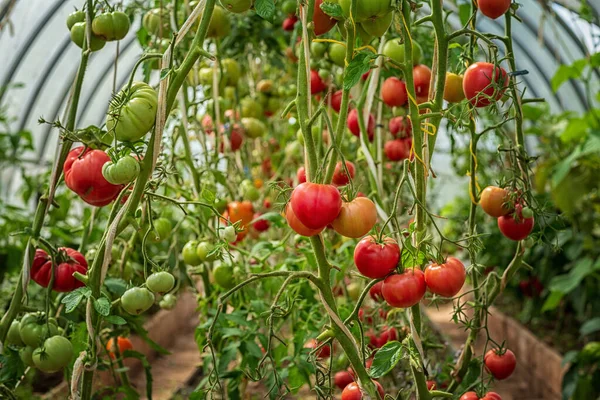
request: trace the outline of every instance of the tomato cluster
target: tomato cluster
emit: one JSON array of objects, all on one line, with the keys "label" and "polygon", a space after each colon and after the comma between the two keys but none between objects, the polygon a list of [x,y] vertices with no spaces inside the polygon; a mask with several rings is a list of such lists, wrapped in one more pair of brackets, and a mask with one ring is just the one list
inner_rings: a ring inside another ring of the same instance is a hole
[{"label": "tomato cluster", "polygon": [[480,205],[486,214],[497,219],[498,228],[503,235],[509,239],[516,241],[520,241],[528,237],[532,231],[534,226],[534,218],[532,210],[524,206],[519,198],[516,202],[511,202],[511,196],[508,190],[494,186],[488,186],[482,192],[480,196]]}]

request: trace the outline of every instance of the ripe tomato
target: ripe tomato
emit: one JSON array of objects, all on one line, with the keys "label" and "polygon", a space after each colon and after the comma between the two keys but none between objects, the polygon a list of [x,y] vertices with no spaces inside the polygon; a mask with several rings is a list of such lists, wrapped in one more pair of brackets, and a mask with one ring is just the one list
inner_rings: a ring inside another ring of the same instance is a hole
[{"label": "ripe tomato", "polygon": [[116,11],[114,12],[109,12],[100,14],[95,17],[92,22],[92,30],[95,35],[106,41],[122,40],[128,33],[130,26],[129,16],[122,12]]},{"label": "ripe tomato", "polygon": [[[263,232],[269,229],[270,225],[268,220],[264,219],[260,219],[253,224],[254,229],[259,232]],[[255,213],[254,215],[254,219],[255,219],[259,218],[262,214],[260,213]]]},{"label": "ripe tomato", "polygon": [[[360,126],[358,118],[358,113],[357,109],[352,109],[349,113],[347,120],[347,126],[353,135],[359,137],[360,135]],[[367,134],[370,142],[374,137],[375,123],[375,119],[373,115],[374,114],[370,114],[367,126]]]},{"label": "ripe tomato", "polygon": [[149,290],[145,288],[138,287],[134,287],[127,290],[121,297],[121,305],[126,312],[133,315],[138,315],[149,309],[154,303],[155,298],[153,293]]},{"label": "ripe tomato", "polygon": [[479,397],[476,392],[471,391],[463,394],[460,398],[460,400],[479,400]]},{"label": "ripe tomato", "polygon": [[[76,44],[78,47],[83,48],[84,43],[86,36],[86,22],[82,21],[74,24],[70,29],[70,35],[72,42]],[[104,47],[106,42],[101,38],[93,34],[92,34],[91,38],[91,42],[89,46],[92,52],[100,50]],[[86,48],[88,47],[86,43]]]},{"label": "ripe tomato", "polygon": [[314,5],[313,19],[314,27],[314,32],[317,37],[324,34],[331,30],[335,25],[337,21],[326,14],[321,10],[320,6],[323,2],[323,0],[315,0]]},{"label": "ripe tomato", "polygon": [[[336,165],[332,179],[332,183],[339,186],[347,185],[350,181],[350,179],[353,179],[355,175],[355,167],[353,163],[349,161],[345,161],[346,168],[343,168],[340,160]],[[347,168],[350,177],[346,172]]]},{"label": "ripe tomato", "polygon": [[285,214],[286,219],[290,228],[300,235],[310,237],[318,234],[325,228],[315,229],[310,229],[300,222],[294,213],[293,208],[292,210],[291,204],[288,203]]},{"label": "ripe tomato", "polygon": [[[316,354],[316,355],[318,359],[322,359],[330,357],[331,352],[331,348],[330,345],[326,345],[322,347],[321,347],[319,351]],[[306,349],[310,349],[311,351],[317,348],[320,344],[317,340],[313,338],[314,339],[310,339],[302,346]]]},{"label": "ripe tomato", "polygon": [[431,76],[431,69],[425,65],[420,64],[413,67],[413,77],[416,94],[419,97],[423,97],[428,96],[430,86]]},{"label": "ripe tomato", "polygon": [[468,67],[464,75],[463,82],[463,90],[466,97],[474,107],[484,107],[490,105],[492,101],[496,101],[500,99],[504,93],[508,84],[508,80],[506,72],[503,68],[495,66],[493,64],[485,62],[476,62]]},{"label": "ripe tomato", "polygon": [[446,79],[444,89],[444,93],[443,98],[450,103],[457,103],[463,100],[465,96],[463,89],[463,76],[448,72],[446,75]]},{"label": "ripe tomato", "polygon": [[288,31],[293,31],[295,25],[298,21],[298,19],[295,15],[291,15],[284,19],[283,23],[282,21],[282,26],[283,30]]},{"label": "ripe tomato", "polygon": [[[133,345],[131,341],[127,338],[119,336],[117,339],[116,343],[118,346],[119,354],[122,355],[124,351],[133,349]],[[109,353],[109,356],[113,359],[115,358],[116,350],[113,346],[115,346],[115,342],[114,338],[110,338],[106,345],[106,349]]]},{"label": "ripe tomato", "polygon": [[506,348],[503,353],[497,349],[491,349],[484,355],[484,363],[488,372],[497,380],[502,380],[511,376],[516,368],[516,358],[513,352]]},{"label": "ripe tomato", "polygon": [[494,186],[488,186],[481,192],[479,205],[480,204],[485,213],[495,218],[497,218],[508,214],[511,210],[506,204],[509,199],[508,190]]},{"label": "ripe tomato", "polygon": [[334,376],[334,382],[335,384],[338,388],[343,390],[346,386],[353,382],[354,382],[354,378],[350,372],[346,371],[338,371]]},{"label": "ripe tomato", "polygon": [[[84,286],[84,283],[74,278],[72,273],[77,272],[85,275],[87,271],[88,265],[84,256],[75,250],[68,248],[59,248],[56,257],[57,265],[54,266],[54,277],[53,290],[59,292],[70,292],[77,288]],[[30,273],[31,279],[43,287],[48,287],[51,279],[52,269],[52,259],[43,249],[37,249],[35,254]]]},{"label": "ripe tomato", "polygon": [[342,100],[343,92],[342,90],[338,90],[332,94],[331,101],[331,107],[338,113],[340,112]]},{"label": "ripe tomato", "polygon": [[174,276],[170,273],[166,271],[162,271],[151,274],[146,280],[146,285],[148,289],[155,293],[163,294],[172,290],[175,285],[175,280]]},{"label": "ripe tomato", "polygon": [[526,218],[523,217],[522,212],[523,207],[517,203],[514,213],[499,217],[497,221],[499,229],[504,236],[511,240],[518,241],[525,239],[530,234],[533,229],[534,223],[534,217]]},{"label": "ripe tomato", "polygon": [[384,146],[384,152],[387,158],[391,161],[401,161],[410,157],[410,153],[412,145],[412,140],[409,138],[405,138],[403,139],[397,139],[386,142]]},{"label": "ripe tomato", "polygon": [[382,288],[383,297],[390,306],[400,308],[407,308],[419,303],[425,294],[427,288],[423,272],[419,269],[406,269],[403,273],[390,275],[384,281]]},{"label": "ripe tomato", "polygon": [[[243,139],[242,130],[238,125],[234,125],[231,131],[229,138],[229,145],[232,152],[238,151],[241,147],[243,143]],[[224,154],[224,148],[225,148],[223,140],[221,140],[219,146],[219,151]]]},{"label": "ripe tomato", "polygon": [[374,227],[377,220],[377,212],[375,204],[369,199],[365,197],[358,197],[350,202],[344,202],[337,218],[331,224],[334,230],[343,236],[351,238],[359,238],[367,234]]},{"label": "ripe tomato", "polygon": [[395,138],[399,137],[401,138],[408,137],[412,137],[412,123],[408,117],[399,116],[390,119],[389,124],[389,128],[390,132]]},{"label": "ripe tomato", "polygon": [[134,142],[139,140],[145,136],[150,130],[155,122],[158,100],[156,91],[150,86],[143,82],[133,82],[129,91],[126,86],[119,91],[111,101],[107,115],[106,125],[108,133],[115,136],[117,140],[122,141]]},{"label": "ripe tomato", "polygon": [[305,183],[307,180],[305,167],[299,167],[297,171],[297,179],[299,184]]},{"label": "ripe tomato", "polygon": [[362,239],[355,248],[354,253],[354,261],[360,273],[365,276],[374,279],[379,279],[384,277],[393,271],[397,266],[400,259],[400,249],[396,241],[389,237],[383,237],[383,243],[378,243],[376,236],[369,236]]},{"label": "ripe tomato", "polygon": [[339,214],[342,207],[342,201],[341,196],[337,188],[333,185],[319,184],[306,182],[299,185],[293,190],[290,201],[294,213],[300,222],[308,228],[313,229],[320,229],[325,227],[334,221]]},{"label": "ripe tomato", "polygon": [[241,221],[241,227],[243,228],[249,225],[252,220],[254,215],[254,211],[252,203],[249,201],[244,201],[240,202],[236,201],[232,201],[227,206],[227,211],[231,222],[234,223]]},{"label": "ripe tomato", "polygon": [[102,175],[108,182],[114,185],[121,185],[126,184],[136,179],[140,171],[140,165],[138,161],[130,155],[128,155],[119,159],[116,163],[110,162],[104,164],[102,168]]},{"label": "ripe tomato", "polygon": [[102,175],[102,168],[104,164],[110,161],[109,156],[101,150],[95,150],[87,149],[83,152],[83,146],[79,146],[70,151],[64,164],[64,169],[65,183],[67,187],[77,194],[87,203],[94,206],[102,207],[114,201],[118,196],[123,186],[110,184]]},{"label": "ripe tomato", "polygon": [[390,107],[397,107],[404,106],[408,100],[408,96],[405,82],[395,77],[388,77],[384,82],[381,89],[381,95],[384,103]]},{"label": "ripe tomato", "polygon": [[[346,386],[342,392],[341,400],[359,400],[363,399],[362,393],[360,387],[356,382],[352,382]],[[373,381],[376,386],[381,399],[385,398],[385,393],[383,388],[379,382]]]},{"label": "ripe tomato", "polygon": [[383,296],[381,290],[383,285],[383,281],[380,281],[373,285],[369,291],[369,294],[371,298],[375,301],[379,302],[383,301]]},{"label": "ripe tomato", "polygon": [[383,347],[387,342],[394,341],[398,339],[398,334],[395,328],[391,327],[387,328],[389,327],[384,326],[382,331],[379,337],[379,347]]},{"label": "ripe tomato", "polygon": [[36,367],[42,371],[48,373],[56,372],[66,367],[70,363],[73,356],[73,348],[71,342],[66,338],[59,335],[55,335],[45,340],[43,346],[35,349],[32,355],[32,360]]},{"label": "ripe tomato", "polygon": [[491,19],[496,19],[501,16],[505,14],[509,9],[511,5],[511,0],[477,0],[477,5],[482,14]]},{"label": "ripe tomato", "polygon": [[321,78],[317,70],[311,70],[310,74],[310,78],[311,94],[316,94],[324,91],[327,89],[327,85],[325,83]]},{"label": "ripe tomato", "polygon": [[445,297],[453,297],[460,291],[464,284],[466,277],[466,271],[462,262],[454,257],[449,257],[444,264],[430,264],[425,270],[425,281],[430,292]]},{"label": "ripe tomato", "polygon": [[432,380],[427,380],[426,382],[428,390],[431,391],[435,389],[436,387],[436,382]]},{"label": "ripe tomato", "polygon": [[19,330],[20,337],[23,343],[29,347],[36,348],[41,345],[44,340],[50,336],[58,335],[58,324],[54,318],[49,318],[46,320],[44,313],[39,312],[37,313],[29,313],[24,315],[20,321]]},{"label": "ripe tomato", "polygon": [[493,392],[488,392],[479,400],[502,400],[501,396],[497,393]]}]

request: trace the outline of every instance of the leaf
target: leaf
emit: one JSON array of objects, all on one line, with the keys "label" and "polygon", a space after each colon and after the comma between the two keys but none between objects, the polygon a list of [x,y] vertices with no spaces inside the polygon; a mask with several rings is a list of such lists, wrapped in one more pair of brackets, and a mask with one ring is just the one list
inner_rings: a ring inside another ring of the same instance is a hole
[{"label": "leaf", "polygon": [[586,336],[598,331],[600,331],[600,317],[597,317],[592,319],[585,322],[580,328],[580,332],[581,336]]},{"label": "leaf", "polygon": [[254,6],[256,11],[259,16],[268,21],[272,22],[273,18],[275,14],[275,7],[274,0],[256,0]]},{"label": "leaf", "polygon": [[455,392],[460,393],[464,392],[472,387],[479,378],[481,371],[481,363],[482,363],[480,359],[475,358],[469,363],[467,371],[461,383]]},{"label": "leaf", "polygon": [[320,5],[320,7],[323,12],[331,17],[338,19],[343,18],[342,9],[340,5],[335,3],[327,2],[325,2]]},{"label": "leaf", "polygon": [[61,303],[65,305],[65,312],[69,313],[76,309],[81,302],[84,298],[89,298],[92,293],[90,288],[84,286],[73,291],[68,294],[62,299]]},{"label": "leaf", "polygon": [[108,298],[107,298],[103,296],[98,299],[94,301],[94,307],[99,314],[106,317],[110,314],[111,304],[111,303]]},{"label": "leaf", "polygon": [[469,1],[459,5],[459,15],[460,21],[462,26],[466,25],[470,18],[472,14],[472,3],[473,2]]},{"label": "leaf", "polygon": [[550,290],[554,292],[560,292],[564,294],[568,294],[578,287],[583,279],[593,272],[593,260],[587,257],[578,261],[574,268],[567,274],[557,276],[552,279],[549,286]]},{"label": "leaf", "polygon": [[114,315],[110,315],[105,318],[106,321],[115,325],[124,325],[128,322],[125,319],[119,316]]},{"label": "leaf", "polygon": [[557,307],[564,296],[565,295],[561,292],[551,292],[551,293],[545,301],[541,311],[544,312],[553,310]]},{"label": "leaf", "polygon": [[369,71],[371,66],[371,61],[377,58],[377,55],[364,51],[366,52],[360,52],[356,54],[347,67],[344,74],[344,89],[349,90],[357,84],[361,78],[363,74]]},{"label": "leaf", "polygon": [[0,383],[6,384],[7,386],[14,387],[17,382],[19,381],[25,370],[25,367],[19,356],[19,352],[7,346],[4,349],[4,353],[0,355],[0,364],[3,368],[0,368]]},{"label": "leaf", "polygon": [[572,65],[561,65],[557,70],[551,81],[552,90],[555,92],[567,81],[571,79],[575,79],[580,78],[586,66],[589,65],[589,61],[586,59],[576,60]]},{"label": "leaf", "polygon": [[152,399],[152,386],[153,380],[151,370],[151,366],[147,359],[145,355],[139,352],[132,350],[125,350],[123,353],[123,357],[130,358],[134,358],[138,359],[141,363],[144,369],[146,377],[146,396],[148,399]]},{"label": "leaf", "polygon": [[224,174],[220,171],[216,170],[211,170],[212,173],[218,183],[225,187],[227,187],[227,180]]},{"label": "leaf", "polygon": [[207,188],[203,188],[201,193],[201,197],[209,203],[213,203],[214,202],[216,198],[214,193],[208,189]]},{"label": "leaf", "polygon": [[370,376],[375,379],[379,378],[387,374],[395,367],[402,357],[403,353],[403,344],[397,341],[392,341],[387,343],[377,351],[370,369]]},{"label": "leaf", "polygon": [[127,283],[122,279],[118,278],[114,278],[110,277],[112,278],[107,278],[104,283],[104,284],[111,293],[113,293],[119,297],[123,295],[127,288]]}]

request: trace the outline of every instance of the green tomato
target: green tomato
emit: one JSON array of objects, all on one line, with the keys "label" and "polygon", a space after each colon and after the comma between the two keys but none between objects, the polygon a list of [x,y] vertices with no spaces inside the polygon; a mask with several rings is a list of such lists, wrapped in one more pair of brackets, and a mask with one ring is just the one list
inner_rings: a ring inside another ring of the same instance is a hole
[{"label": "green tomato", "polygon": [[346,47],[343,45],[338,43],[334,43],[329,46],[329,59],[336,65],[342,67],[345,65]]},{"label": "green tomato", "polygon": [[207,242],[200,242],[197,247],[196,252],[197,256],[202,260],[200,261],[214,261],[216,258],[216,254],[214,255],[209,255],[214,249],[215,247],[211,244]]},{"label": "green tomato", "polygon": [[226,78],[226,86],[236,86],[241,76],[241,68],[238,62],[230,58],[221,60],[221,65],[224,74]]},{"label": "green tomato", "polygon": [[248,97],[241,100],[241,114],[242,118],[252,118],[259,119],[264,115],[264,111],[262,105],[258,102]]},{"label": "green tomato", "polygon": [[122,12],[116,11],[114,12],[102,13],[95,17],[92,22],[92,30],[95,35],[106,41],[122,40],[128,33],[130,26],[129,16]]},{"label": "green tomato", "polygon": [[46,339],[42,347],[38,348],[33,351],[32,360],[36,367],[42,371],[48,373],[59,371],[69,365],[74,354],[72,344],[66,337],[56,335]]},{"label": "green tomato", "polygon": [[174,276],[170,273],[166,271],[161,271],[151,274],[146,280],[146,285],[148,289],[155,293],[163,294],[168,292],[172,290],[175,285],[175,280]]},{"label": "green tomato", "polygon": [[235,228],[232,226],[228,226],[224,228],[220,231],[220,233],[221,239],[228,243],[230,243],[235,242],[237,238],[237,234]]},{"label": "green tomato", "polygon": [[121,297],[121,305],[126,312],[133,315],[138,315],[144,312],[150,308],[154,303],[155,299],[154,294],[149,290],[145,288],[135,287],[127,290]]},{"label": "green tomato", "polygon": [[177,297],[171,294],[165,294],[161,300],[159,302],[159,306],[163,309],[170,310],[174,308],[177,302]]},{"label": "green tomato", "polygon": [[86,17],[85,12],[81,11],[82,10],[78,10],[73,12],[67,17],[66,23],[69,30],[77,23],[82,22],[84,22]]},{"label": "green tomato", "polygon": [[297,6],[297,2],[293,0],[286,0],[283,4],[282,6],[282,10],[285,14],[290,15],[294,15],[296,14]]},{"label": "green tomato", "polygon": [[199,265],[202,261],[197,254],[198,241],[188,241],[184,246],[182,250],[182,257],[184,261],[187,265],[194,266]]},{"label": "green tomato", "polygon": [[[398,63],[403,63],[405,60],[405,51],[404,44],[400,43],[400,39],[392,39],[384,45],[383,53],[385,56],[390,58]],[[416,65],[420,63],[422,55],[422,50],[420,45],[415,41],[413,41],[413,49],[412,53],[413,59],[413,65]]]},{"label": "green tomato", "polygon": [[236,92],[235,88],[231,86],[226,86],[223,92],[223,96],[227,99],[234,101],[236,98]]},{"label": "green tomato", "polygon": [[225,10],[221,7],[216,6],[218,7],[214,7],[212,16],[209,25],[207,33],[207,37],[212,38],[222,38],[226,36],[230,33],[231,29],[231,23],[227,14]]},{"label": "green tomato", "polygon": [[171,32],[169,20],[170,16],[168,10],[159,8],[156,8],[149,11],[144,15],[142,23],[147,32],[152,35],[162,37],[169,37]]},{"label": "green tomato", "polygon": [[314,57],[319,58],[323,57],[327,51],[327,46],[325,43],[319,42],[312,42],[310,47],[311,53]]},{"label": "green tomato", "polygon": [[220,0],[221,5],[230,12],[235,13],[242,13],[250,9],[252,5],[253,1],[251,0]]},{"label": "green tomato", "polygon": [[225,199],[215,199],[214,206],[217,210],[218,212],[222,214],[227,208],[228,201]]},{"label": "green tomato", "polygon": [[28,314],[25,314],[21,320],[19,332],[23,343],[28,346],[36,348],[48,337],[58,334],[58,326],[56,320],[53,318],[49,318],[47,322],[44,317],[44,313],[32,313]]},{"label": "green tomato", "polygon": [[114,97],[109,106],[106,126],[109,133],[115,135],[117,140],[122,141],[134,142],[139,140],[147,134],[154,124],[156,116],[158,100],[156,91],[150,86],[143,82],[133,82],[129,91],[126,86]]},{"label": "green tomato", "polygon": [[26,366],[31,367],[35,367],[32,357],[34,349],[34,348],[28,346],[21,348],[19,351],[19,355],[21,360]]},{"label": "green tomato", "polygon": [[357,301],[359,297],[361,292],[362,286],[358,283],[353,282],[349,284],[346,288],[349,296],[353,301]]},{"label": "green tomato", "polygon": [[213,69],[208,67],[200,68],[198,72],[198,79],[200,84],[204,86],[211,86],[213,82]]},{"label": "green tomato", "polygon": [[24,345],[20,335],[20,322],[16,320],[13,320],[10,327],[4,344],[7,345],[11,345],[19,347]]},{"label": "green tomato", "polygon": [[[79,47],[82,48],[85,40],[86,34],[86,22],[76,22],[72,27],[70,31],[71,40]],[[90,46],[91,51],[97,51],[103,48],[106,42],[101,38],[93,34],[92,33]]]},{"label": "green tomato", "polygon": [[287,158],[292,159],[296,159],[301,157],[303,153],[303,145],[300,144],[299,141],[292,141],[287,144],[284,150],[284,153]]},{"label": "green tomato", "polygon": [[246,136],[253,138],[257,138],[262,136],[266,133],[267,129],[266,125],[258,119],[254,118],[242,118],[241,123],[244,128]]},{"label": "green tomato", "polygon": [[244,198],[252,202],[257,201],[260,197],[260,193],[258,189],[256,187],[252,186],[247,189],[244,193]]},{"label": "green tomato", "polygon": [[172,225],[170,220],[166,218],[161,218],[156,219],[153,223],[154,227],[154,234],[151,232],[149,236],[150,239],[155,242],[160,242],[166,239],[170,236],[172,229]]},{"label": "green tomato", "polygon": [[[384,16],[392,10],[392,0],[357,0],[357,14],[354,18],[356,22],[362,22],[368,19],[376,19]],[[342,9],[342,15],[346,18],[350,17],[351,0],[339,0],[339,3]]]},{"label": "green tomato", "polygon": [[118,160],[116,163],[110,162],[105,163],[102,168],[102,174],[109,183],[116,185],[126,184],[136,179],[140,171],[140,164],[134,157],[127,155]]},{"label": "green tomato", "polygon": [[231,289],[236,285],[232,266],[223,264],[216,267],[213,271],[213,275],[215,283],[225,289]]},{"label": "green tomato", "polygon": [[381,17],[374,19],[369,19],[361,23],[362,28],[370,35],[376,37],[380,37],[384,35],[392,24],[393,16],[393,12],[390,12],[385,15]]}]

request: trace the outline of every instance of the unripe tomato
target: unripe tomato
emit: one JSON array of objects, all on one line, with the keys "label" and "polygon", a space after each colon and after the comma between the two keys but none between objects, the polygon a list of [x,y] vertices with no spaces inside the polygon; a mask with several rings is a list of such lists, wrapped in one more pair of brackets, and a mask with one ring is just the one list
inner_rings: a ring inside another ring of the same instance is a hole
[{"label": "unripe tomato", "polygon": [[[356,382],[352,382],[346,386],[342,392],[341,400],[362,400],[363,396],[361,390],[359,386]],[[385,395],[384,389],[379,382],[373,381],[376,386],[381,399],[384,399]]]},{"label": "unripe tomato", "polygon": [[382,17],[368,19],[362,22],[360,25],[366,33],[370,35],[378,38],[384,35],[388,30],[392,23],[394,12],[390,11]]},{"label": "unripe tomato", "polygon": [[[76,271],[84,275],[87,271],[88,265],[86,260],[83,255],[75,250],[68,248],[59,248],[55,259],[57,263],[54,267],[54,280],[52,290],[59,292],[70,292],[80,287],[84,286],[84,283],[76,279],[73,275]],[[43,249],[37,249],[31,266],[30,275],[32,279],[42,287],[47,287],[50,283],[52,275],[52,259]]]},{"label": "unripe tomato", "polygon": [[95,35],[106,41],[122,40],[128,33],[130,26],[129,16],[122,12],[116,11],[114,12],[109,12],[100,14],[95,17],[92,22],[92,30]]},{"label": "unripe tomato", "polygon": [[425,281],[430,292],[445,297],[453,297],[459,293],[464,284],[466,277],[466,271],[462,262],[454,257],[448,257],[445,263],[439,264],[432,264],[426,267],[425,272]]},{"label": "unripe tomato", "polygon": [[484,107],[490,105],[491,102],[499,100],[504,93],[508,84],[508,78],[505,70],[490,63],[484,62],[476,62],[468,67],[464,75],[463,82],[463,90],[466,97],[474,107]]},{"label": "unripe tomato", "polygon": [[342,67],[345,65],[346,49],[344,45],[338,43],[334,43],[329,46],[328,55],[329,53],[329,59],[336,65]]},{"label": "unripe tomato", "polygon": [[118,346],[119,353],[122,357],[124,351],[129,350],[133,350],[133,344],[128,338],[119,336],[116,341],[116,345],[113,337],[109,339],[106,345],[106,350],[109,352],[109,356],[114,360],[116,356],[116,350],[115,346]]},{"label": "unripe tomato", "polygon": [[[336,165],[332,179],[332,183],[339,186],[347,185],[350,181],[350,179],[353,179],[355,175],[355,167],[353,163],[349,161],[345,162],[346,169],[343,168],[340,160]],[[348,173],[351,175],[349,177],[346,171],[347,168]]]},{"label": "unripe tomato", "polygon": [[209,252],[210,253],[214,250],[215,246],[214,247],[211,243],[205,242],[200,242],[197,247],[196,252],[196,254],[201,261],[214,261],[216,258],[216,254],[212,255],[209,256]]},{"label": "unripe tomato", "polygon": [[68,15],[66,22],[68,29],[71,30],[71,29],[75,24],[80,22],[84,22],[86,18],[86,15],[84,11],[80,10],[77,10]]},{"label": "unripe tomato", "polygon": [[334,230],[343,236],[353,238],[359,238],[367,234],[375,225],[377,221],[377,212],[375,204],[369,199],[365,197],[358,197],[350,202],[344,202],[337,218],[331,224]]},{"label": "unripe tomato", "polygon": [[170,36],[171,31],[170,26],[169,20],[170,16],[168,11],[164,8],[156,8],[152,9],[145,14],[142,21],[143,26],[149,34],[165,38]]},{"label": "unripe tomato", "polygon": [[162,217],[157,219],[153,222],[154,228],[153,232],[150,233],[148,237],[151,240],[155,242],[160,242],[167,239],[170,235],[172,230],[172,225],[170,220]]},{"label": "unripe tomato", "polygon": [[[405,51],[404,44],[398,39],[389,40],[384,46],[383,54],[398,63],[404,63],[405,59]],[[415,41],[413,41],[412,58],[413,65],[416,65],[420,63],[422,55],[422,49],[420,45]]]},{"label": "unripe tomato", "polygon": [[491,19],[496,19],[501,16],[505,14],[510,8],[511,4],[511,0],[477,0],[477,5],[482,14]]},{"label": "unripe tomato", "polygon": [[231,265],[221,264],[214,268],[212,272],[216,284],[223,288],[227,290],[232,289],[236,284],[233,271],[233,267]]},{"label": "unripe tomato", "polygon": [[236,60],[230,58],[226,58],[221,61],[221,67],[223,70],[225,81],[228,86],[236,86],[240,78],[242,73],[240,65]]},{"label": "unripe tomato", "polygon": [[235,13],[242,13],[250,9],[252,5],[253,1],[251,0],[220,0],[221,5],[230,12]]},{"label": "unripe tomato", "polygon": [[343,390],[346,386],[353,382],[354,382],[354,378],[350,372],[346,371],[338,371],[334,376],[334,383],[338,388]]},{"label": "unripe tomato", "polygon": [[333,185],[319,184],[309,182],[305,182],[297,186],[293,191],[291,196],[290,203],[295,214],[299,221],[309,229],[320,229],[325,227],[334,221],[339,214],[342,207],[342,201],[341,196],[337,188]]},{"label": "unripe tomato", "polygon": [[154,303],[155,298],[152,292],[145,288],[135,287],[127,290],[121,297],[121,305],[126,312],[133,315],[138,315],[144,312],[150,308]]},{"label": "unripe tomato", "polygon": [[320,6],[323,2],[323,0],[315,0],[314,5],[313,20],[314,28],[314,32],[316,36],[322,35],[330,31],[337,22],[336,20],[332,18],[328,15],[324,13]]},{"label": "unripe tomato", "polygon": [[33,347],[25,346],[19,350],[19,356],[21,360],[26,366],[31,367],[35,367],[35,363],[33,361],[33,355],[34,349]]},{"label": "unripe tomato", "polygon": [[[353,16],[356,22],[362,22],[371,19],[378,19],[385,16],[392,11],[392,4],[391,0],[357,0],[357,13]],[[342,9],[342,13],[346,19],[350,17],[351,0],[339,0],[339,3]]]},{"label": "unripe tomato", "polygon": [[228,226],[224,228],[223,227],[221,231],[220,232],[221,239],[225,241],[227,243],[232,243],[236,240],[237,236],[236,229],[232,226]]},{"label": "unripe tomato", "polygon": [[403,273],[390,275],[384,281],[382,288],[383,297],[390,306],[400,308],[407,308],[418,304],[425,294],[427,288],[423,272],[419,269],[406,269]]},{"label": "unripe tomato", "polygon": [[381,290],[383,285],[383,281],[380,281],[373,285],[369,291],[369,294],[372,299],[377,302],[380,302],[384,300],[383,297]]},{"label": "unripe tomato", "polygon": [[241,122],[247,136],[251,138],[257,138],[262,136],[268,131],[264,123],[258,119],[253,117],[245,117],[247,118],[242,118]]},{"label": "unripe tomato", "polygon": [[509,197],[508,190],[494,186],[488,186],[481,192],[479,203],[485,213],[495,218],[497,218],[509,214],[511,210],[508,206]]},{"label": "unripe tomato", "polygon": [[413,77],[416,95],[419,97],[423,97],[428,96],[430,86],[431,78],[431,69],[425,65],[420,64],[413,67]]},{"label": "unripe tomato", "polygon": [[384,146],[384,152],[387,158],[391,161],[401,161],[410,157],[410,153],[412,145],[412,140],[409,138],[405,138],[403,139],[396,139],[386,142]]},{"label": "unripe tomato", "polygon": [[381,95],[383,100],[385,104],[391,107],[397,107],[404,106],[408,100],[408,96],[405,82],[395,77],[388,77],[385,81],[381,89]]},{"label": "unripe tomato", "polygon": [[119,159],[116,163],[110,162],[104,164],[102,168],[102,174],[108,182],[114,185],[119,185],[126,184],[136,179],[140,171],[140,166],[138,161],[130,155],[128,155]]},{"label": "unripe tomato", "polygon": [[32,360],[36,367],[42,371],[48,373],[56,372],[68,366],[73,356],[73,348],[71,342],[63,336],[55,335],[45,340],[43,346],[35,349],[32,356]]},{"label": "unripe tomato", "polygon": [[161,300],[159,302],[159,306],[163,309],[169,310],[173,309],[176,305],[177,301],[177,297],[175,295],[171,294],[165,294]]},{"label": "unripe tomato", "polygon": [[327,46],[325,43],[319,42],[312,42],[310,46],[310,50],[312,55],[316,58],[319,59],[323,57],[327,51]]},{"label": "unripe tomato", "polygon": [[5,346],[12,345],[18,347],[23,346],[24,344],[21,338],[20,333],[20,322],[14,319],[10,327],[5,340],[4,344]]},{"label": "unripe tomato", "polygon": [[491,349],[484,355],[484,363],[488,372],[498,380],[502,380],[511,376],[516,367],[516,358],[512,350],[506,349],[502,352],[498,349]]},{"label": "unripe tomato", "polygon": [[151,274],[146,280],[146,285],[148,289],[155,293],[163,294],[172,290],[175,285],[175,280],[174,276],[170,273],[166,271],[162,271]]},{"label": "unripe tomato", "polygon": [[44,340],[50,336],[58,335],[58,324],[54,318],[49,318],[46,322],[45,314],[40,312],[37,313],[29,313],[24,315],[20,321],[19,332],[22,342],[29,347],[36,348],[42,344]]},{"label": "unripe tomato", "polygon": [[[86,22],[85,21],[81,22],[78,22],[73,25],[70,30],[70,35],[72,42],[76,44],[78,47],[83,48],[84,42],[86,42]],[[100,50],[104,47],[106,42],[101,38],[93,34],[91,36],[91,42],[89,46],[92,52]],[[86,43],[86,48],[88,47]]]},{"label": "unripe tomato", "polygon": [[[360,126],[358,116],[358,109],[352,109],[349,113],[347,120],[347,126],[353,135],[359,137],[360,135]],[[372,141],[374,137],[375,125],[375,119],[372,113],[369,116],[367,127],[367,133],[369,141]]]},{"label": "unripe tomato", "polygon": [[532,232],[534,225],[534,218],[525,218],[522,214],[522,205],[516,204],[514,213],[499,217],[497,221],[499,229],[504,236],[511,240],[518,241],[525,239]]},{"label": "unripe tomato", "polygon": [[294,213],[293,209],[290,203],[287,204],[285,215],[286,219],[290,228],[300,235],[310,237],[318,234],[325,228],[316,229],[312,229],[308,228],[301,222],[298,219]]},{"label": "unripe tomato", "polygon": [[397,266],[400,259],[400,249],[396,241],[389,237],[384,237],[382,243],[378,243],[376,236],[369,236],[362,239],[355,248],[354,253],[354,262],[361,274],[372,279],[379,279],[384,277],[393,271]]},{"label": "unripe tomato", "polygon": [[221,7],[215,5],[211,19],[207,32],[207,37],[212,38],[222,38],[226,36],[230,33],[231,29],[231,23],[227,14],[225,10]]},{"label": "unripe tomato", "polygon": [[327,88],[327,86],[323,81],[318,72],[319,71],[311,70],[310,74],[310,78],[311,94],[316,94],[325,91]]},{"label": "unripe tomato", "polygon": [[465,99],[465,95],[463,89],[463,76],[448,72],[447,71],[445,84],[444,89],[444,93],[443,98],[450,103],[457,103]]},{"label": "unripe tomato", "polygon": [[409,118],[403,116],[399,116],[390,119],[389,124],[389,128],[390,132],[395,138],[400,137],[398,138],[412,137],[412,124]]},{"label": "unripe tomato", "polygon": [[[322,347],[321,347],[319,351],[316,353],[316,357],[319,359],[329,358],[331,353],[331,349],[330,345],[326,345]],[[314,339],[310,339],[305,343],[304,348],[312,350],[316,349],[320,344],[317,340],[313,338]]]},{"label": "unripe tomato", "polygon": [[143,82],[133,82],[129,91],[127,86],[123,87],[112,100],[109,106],[106,125],[109,134],[116,136],[116,140],[133,142],[137,141],[144,137],[150,130],[155,122],[158,100],[157,92],[150,86]]},{"label": "unripe tomato", "polygon": [[297,5],[296,1],[292,0],[287,0],[283,3],[282,8],[282,10],[285,14],[290,15],[292,15],[296,13]]}]

